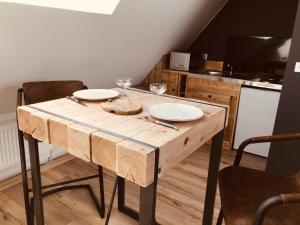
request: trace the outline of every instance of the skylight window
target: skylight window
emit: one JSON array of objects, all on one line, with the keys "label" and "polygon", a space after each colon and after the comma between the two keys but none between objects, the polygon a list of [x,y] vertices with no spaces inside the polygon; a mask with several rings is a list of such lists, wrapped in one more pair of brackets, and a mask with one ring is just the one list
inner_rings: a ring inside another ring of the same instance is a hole
[{"label": "skylight window", "polygon": [[78,11],[94,13],[105,14],[112,15],[120,0],[3,0],[5,1],[0,1],[1,2],[13,3],[29,5],[54,8],[71,10]]}]

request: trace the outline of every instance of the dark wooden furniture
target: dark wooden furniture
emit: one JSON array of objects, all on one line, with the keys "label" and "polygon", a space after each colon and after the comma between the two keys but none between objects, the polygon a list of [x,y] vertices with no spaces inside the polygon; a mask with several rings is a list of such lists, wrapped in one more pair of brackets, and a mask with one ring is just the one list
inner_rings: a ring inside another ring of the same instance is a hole
[{"label": "dark wooden furniture", "polygon": [[[32,190],[35,188],[30,188],[28,184],[27,169],[25,154],[24,138],[29,140],[29,146],[37,145],[37,142],[32,142],[32,139],[28,138],[28,135],[24,134],[18,127],[18,131],[20,155],[21,167],[23,186],[25,209],[26,213],[27,225],[34,225],[34,207],[43,207],[35,205],[34,204],[33,198],[30,198],[30,193],[40,192],[42,197],[45,197],[53,193],[69,189],[87,189],[101,217],[103,218],[105,213],[104,191],[103,174],[102,167],[98,165],[98,174],[94,175],[61,182],[43,186],[38,190]],[[18,89],[17,96],[17,107],[22,106],[24,100],[25,105],[67,97],[65,96],[71,96],[73,92],[79,90],[88,88],[80,81],[44,81],[42,82],[34,82],[24,83],[22,88]],[[100,187],[100,204],[98,201],[90,185],[86,184],[68,185],[70,184],[79,182],[85,180],[92,179],[94,178],[98,178]],[[40,174],[40,162],[32,165],[31,171],[34,179],[34,174]],[[38,159],[38,151],[33,152]],[[32,159],[32,152],[30,156]],[[45,191],[42,192],[43,188]]]},{"label": "dark wooden furniture", "polygon": [[239,166],[245,147],[251,144],[267,142],[290,141],[300,140],[300,133],[293,134],[278,135],[259,137],[255,137],[248,139],[241,144],[238,150],[233,166],[221,170],[219,177],[219,182],[222,208],[219,217],[217,225],[221,225],[224,216],[226,225],[300,225],[300,172],[293,176],[281,176],[269,174],[265,172]]}]

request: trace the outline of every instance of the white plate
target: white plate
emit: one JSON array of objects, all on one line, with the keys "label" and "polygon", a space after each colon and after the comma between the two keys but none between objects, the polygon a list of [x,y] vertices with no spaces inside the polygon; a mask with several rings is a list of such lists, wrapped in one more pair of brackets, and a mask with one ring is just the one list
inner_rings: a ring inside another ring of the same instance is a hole
[{"label": "white plate", "polygon": [[184,104],[174,103],[163,103],[161,104],[157,104],[153,105],[148,108],[148,111],[150,114],[152,116],[159,119],[169,121],[176,121],[178,122],[191,121],[199,119],[203,117],[204,113],[202,110],[196,107]]},{"label": "white plate", "polygon": [[119,97],[119,92],[115,91],[116,90],[104,89],[85,89],[87,90],[82,90],[74,92],[73,95],[74,96],[77,98],[85,100],[103,100],[107,99],[116,98],[118,95]]}]

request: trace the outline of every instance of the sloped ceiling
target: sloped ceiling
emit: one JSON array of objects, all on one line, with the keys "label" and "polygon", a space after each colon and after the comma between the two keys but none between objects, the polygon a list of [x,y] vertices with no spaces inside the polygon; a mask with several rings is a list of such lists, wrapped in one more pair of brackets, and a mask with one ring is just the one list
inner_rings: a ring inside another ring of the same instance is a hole
[{"label": "sloped ceiling", "polygon": [[134,78],[136,84],[144,78],[161,56],[172,50],[185,48],[190,42],[207,24],[224,4],[226,0],[121,0],[115,11],[112,15],[105,15],[48,8],[4,3],[0,3],[0,114],[11,112],[15,110],[16,89],[25,81],[73,79],[83,80],[91,88],[98,88],[115,87],[115,77],[128,76]]}]

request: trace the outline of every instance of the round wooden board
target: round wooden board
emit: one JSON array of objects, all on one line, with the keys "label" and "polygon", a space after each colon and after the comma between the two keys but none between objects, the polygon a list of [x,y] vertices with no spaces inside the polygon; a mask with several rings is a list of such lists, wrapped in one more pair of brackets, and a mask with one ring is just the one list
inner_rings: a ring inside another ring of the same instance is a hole
[{"label": "round wooden board", "polygon": [[140,113],[142,111],[142,107],[138,103],[134,102],[127,98],[121,98],[117,99],[103,103],[101,103],[102,108],[106,111],[120,115],[131,115]]}]

